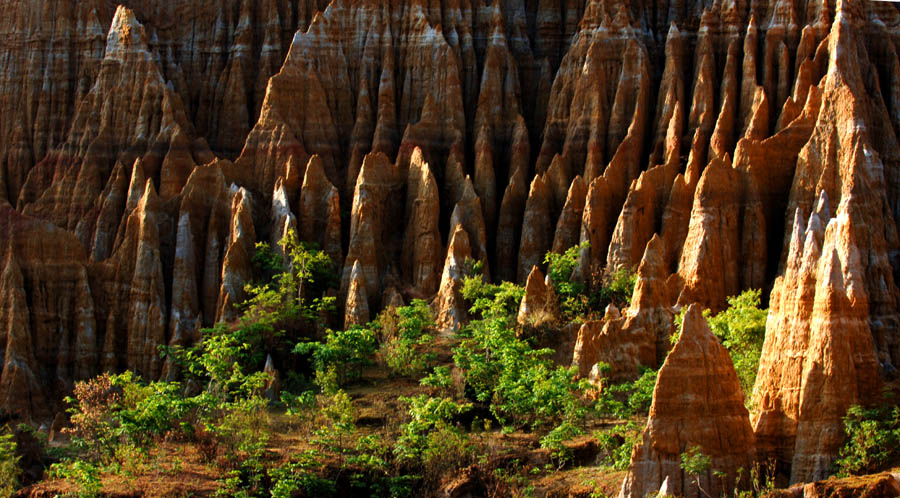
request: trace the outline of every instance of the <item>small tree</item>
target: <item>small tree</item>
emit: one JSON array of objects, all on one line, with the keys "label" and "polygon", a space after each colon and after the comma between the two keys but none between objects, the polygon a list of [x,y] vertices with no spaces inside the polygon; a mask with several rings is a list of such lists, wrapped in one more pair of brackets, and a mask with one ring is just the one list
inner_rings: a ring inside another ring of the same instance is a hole
[{"label": "small tree", "polygon": [[687,452],[681,454],[681,467],[685,473],[694,477],[698,489],[705,495],[711,498],[713,497],[701,487],[700,475],[705,473],[711,469],[711,457],[703,454],[701,446],[691,446]]},{"label": "small tree", "polygon": [[75,383],[74,396],[66,399],[70,406],[69,410],[72,426],[63,430],[71,435],[74,446],[92,461],[106,463],[114,457],[118,441],[116,410],[122,398],[122,392],[114,386],[112,377],[107,373],[88,381]]},{"label": "small tree", "polygon": [[584,249],[589,248],[589,243],[585,242],[579,245],[574,246],[562,253],[547,252],[544,261],[548,266],[548,275],[560,299],[561,309],[566,316],[570,318],[582,317],[589,311],[590,305],[585,285],[572,279],[572,275],[577,265],[579,253]]},{"label": "small tree", "polygon": [[316,431],[316,435],[320,438],[318,442],[331,448],[339,454],[341,467],[343,465],[344,455],[347,449],[345,443],[356,429],[354,409],[350,397],[342,390],[338,390],[334,393],[324,398],[320,410],[328,422]]},{"label": "small tree", "polygon": [[364,367],[372,364],[372,358],[377,346],[374,332],[370,328],[361,326],[353,326],[346,330],[340,331],[327,330],[325,342],[298,343],[293,352],[300,354],[311,355],[317,376],[321,377],[331,369],[336,372],[338,385],[360,378]]}]

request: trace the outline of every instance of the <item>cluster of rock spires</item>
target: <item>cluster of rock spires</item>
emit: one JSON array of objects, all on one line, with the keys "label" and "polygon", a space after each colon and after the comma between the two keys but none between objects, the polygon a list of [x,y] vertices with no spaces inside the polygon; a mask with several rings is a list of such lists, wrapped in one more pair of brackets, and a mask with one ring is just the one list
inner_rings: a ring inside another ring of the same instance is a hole
[{"label": "cluster of rock spires", "polygon": [[631,306],[580,327],[572,361],[582,375],[597,381],[633,378],[642,366],[658,367],[667,354],[676,305],[723,309],[727,297],[753,287],[771,292],[765,349],[754,395],[757,410],[747,414],[728,358],[691,307],[680,342],[663,366],[648,427],[622,494],[639,497],[664,481],[695,494],[675,464],[688,445],[699,445],[723,472],[772,457],[795,483],[824,477],[842,439],[840,419],[849,404],[874,401],[881,379],[893,376],[900,358],[900,241],[896,224],[900,211],[900,13],[890,4],[860,0],[570,1],[277,0],[155,1],[13,1],[0,25],[0,265],[1,408],[29,417],[52,417],[51,406],[74,382],[107,370],[131,369],[150,379],[171,373],[155,352],[160,344],[192,344],[202,327],[233,319],[251,273],[255,242],[275,242],[290,230],[323,248],[342,271],[340,292],[346,324],[364,323],[383,307],[412,298],[433,299],[440,325],[451,330],[468,319],[460,288],[469,258],[482,262],[486,278],[528,284],[519,322],[535,325],[553,319],[555,297],[542,272],[545,253],[587,242],[572,278],[588,281],[619,268],[635,268],[639,278]]}]

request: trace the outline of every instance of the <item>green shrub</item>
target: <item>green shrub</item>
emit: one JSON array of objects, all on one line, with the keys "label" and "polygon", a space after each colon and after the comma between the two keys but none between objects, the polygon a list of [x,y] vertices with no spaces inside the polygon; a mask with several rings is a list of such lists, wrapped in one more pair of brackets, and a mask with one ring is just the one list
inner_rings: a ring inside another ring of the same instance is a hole
[{"label": "green shrub", "polygon": [[647,417],[650,408],[659,370],[644,368],[640,377],[634,381],[611,385],[604,388],[596,404],[597,411],[603,416],[629,420],[627,422],[594,434],[602,449],[601,460],[603,465],[619,470],[625,470],[629,467],[634,445],[640,441],[642,429],[633,417]]},{"label": "green shrub", "polygon": [[338,385],[342,385],[350,381],[360,378],[364,367],[372,364],[372,357],[376,349],[376,340],[374,332],[368,327],[354,326],[344,331],[327,330],[324,342],[307,342],[297,344],[293,351],[298,354],[311,355],[313,364],[318,376],[322,376],[332,368],[336,372]]},{"label": "green shrub", "polygon": [[434,364],[434,354],[425,350],[434,343],[434,336],[429,333],[435,326],[432,311],[427,302],[422,300],[413,300],[412,305],[384,311],[373,324],[373,328],[377,331],[381,342],[380,353],[385,364],[394,375],[405,376],[420,374],[426,371]]},{"label": "green shrub", "polygon": [[840,476],[845,476],[872,473],[882,469],[885,465],[900,457],[900,407],[887,405],[871,408],[855,405],[849,408],[843,420],[847,440],[840,452],[840,458],[834,463]]},{"label": "green shrub", "polygon": [[641,376],[633,383],[634,389],[628,399],[628,406],[632,412],[637,415],[648,415],[652,403],[653,395],[658,378],[659,370],[644,368]]},{"label": "green shrub", "polygon": [[[572,369],[556,366],[550,357],[553,351],[549,349],[534,349],[527,339],[518,338],[515,328],[515,315],[524,292],[521,288],[508,283],[497,285],[486,284],[481,277],[465,279],[463,295],[472,305],[472,313],[483,318],[472,322],[459,333],[463,340],[454,350],[454,362],[464,380],[466,396],[471,400],[488,406],[492,414],[501,424],[534,429],[557,426],[565,421],[575,426],[587,415],[589,403],[580,396],[585,384],[577,380],[576,372]],[[447,388],[452,382],[445,371],[437,372],[423,381],[427,384]]]},{"label": "green shrub", "polygon": [[[639,378],[634,381],[611,385],[603,389],[598,406],[599,410],[605,415],[621,418],[628,418],[636,416],[646,416],[649,412],[659,371],[644,367]],[[618,400],[624,398],[624,402]]]},{"label": "green shrub", "polygon": [[133,458],[146,453],[157,440],[174,432],[181,432],[198,406],[197,399],[183,397],[181,384],[161,382],[144,384],[131,372],[113,376],[104,374],[92,380],[76,383],[73,397],[67,399],[72,426],[64,430],[71,435],[72,444],[79,457],[100,465],[124,465],[133,464]]},{"label": "green shrub", "polygon": [[313,245],[298,241],[295,232],[289,232],[279,243],[284,254],[284,258],[274,252],[267,243],[259,243],[252,261],[260,278],[256,285],[248,284],[245,289],[250,297],[240,308],[244,311],[242,321],[259,322],[271,324],[300,317],[315,321],[323,309],[333,311],[334,298],[322,298],[323,293],[329,289],[337,287],[339,283],[336,265],[327,254]]},{"label": "green shrub", "polygon": [[629,468],[632,453],[635,445],[640,441],[641,435],[641,427],[634,421],[630,421],[626,423],[617,425],[603,431],[599,431],[594,434],[595,439],[598,441],[601,449],[601,464],[608,467],[621,471]]},{"label": "green shrub", "polygon": [[183,388],[180,383],[158,382],[143,384],[131,371],[112,377],[112,385],[121,390],[121,401],[116,408],[115,417],[123,435],[136,447],[145,448],[153,444],[155,440],[176,433],[191,432],[189,428],[191,418],[199,405],[197,398],[187,398],[183,396]]},{"label": "green shrub", "polygon": [[573,457],[573,450],[563,443],[583,434],[584,432],[581,428],[567,421],[561,424],[552,430],[540,440],[541,447],[547,449],[551,450],[551,457],[558,462],[558,467],[561,468],[571,461]]},{"label": "green shrub", "polygon": [[442,472],[461,466],[471,458],[473,449],[467,435],[454,424],[454,420],[473,408],[468,404],[461,404],[446,398],[435,398],[422,395],[412,398],[399,398],[409,404],[410,421],[401,426],[401,433],[394,447],[394,454],[400,463],[422,470],[427,484],[433,484]]},{"label": "green shrub", "polygon": [[604,309],[607,304],[613,304],[621,309],[630,305],[636,283],[637,277],[636,273],[631,269],[627,268],[621,268],[606,276],[604,283],[599,293],[599,306],[595,306],[595,309]]},{"label": "green shrub", "polygon": [[729,308],[713,316],[708,310],[704,314],[713,333],[718,337],[729,352],[748,404],[759,367],[766,326],[767,310],[760,308],[761,294],[760,290],[747,290],[741,294],[728,299]]},{"label": "green shrub", "polygon": [[19,458],[16,454],[17,446],[12,434],[7,427],[0,436],[0,496],[11,496],[18,486],[21,473],[19,466]]},{"label": "green shrub", "polygon": [[269,470],[269,475],[272,483],[271,488],[271,498],[291,498],[302,492],[305,496],[328,498],[337,494],[335,483],[319,476],[318,471],[321,466],[322,455],[313,450],[294,456],[294,460]]},{"label": "green shrub", "polygon": [[546,254],[544,261],[547,265],[548,275],[560,300],[560,309],[567,318],[583,317],[589,312],[591,305],[586,286],[582,283],[572,279],[572,275],[577,265],[579,254],[583,249],[589,248],[589,243],[585,242],[579,245],[571,247],[562,254],[558,254],[551,251]]},{"label": "green shrub", "polygon": [[546,254],[544,262],[548,264],[548,275],[560,300],[560,309],[567,320],[585,320],[592,312],[602,312],[611,303],[621,309],[627,307],[630,303],[636,282],[636,273],[628,268],[622,268],[605,276],[600,282],[592,282],[593,290],[583,283],[572,279],[573,272],[577,266],[580,253],[591,246],[587,241],[573,247],[560,254],[550,252]]},{"label": "green shrub", "polygon": [[213,433],[216,437],[224,451],[222,451],[227,464],[236,466],[245,465],[252,460],[251,465],[256,465],[262,457],[270,437],[268,429],[268,414],[266,410],[267,401],[259,397],[251,397],[230,403],[220,418],[211,421],[205,424],[205,429]]},{"label": "green shrub", "polygon": [[509,282],[504,282],[498,285],[486,283],[482,275],[465,278],[461,292],[465,300],[471,303],[470,311],[474,317],[480,317],[484,319],[494,318],[506,320],[509,326],[513,326],[515,317],[525,293],[524,288]]},{"label": "green shrub", "polygon": [[433,388],[441,392],[450,393],[453,387],[453,380],[451,376],[451,368],[444,366],[438,366],[433,368],[432,373],[420,379],[420,385],[427,386]]},{"label": "green shrub", "polygon": [[77,496],[80,498],[93,498],[99,496],[103,486],[100,476],[100,467],[90,462],[79,460],[72,460],[54,464],[50,467],[49,476],[54,479],[62,479],[72,483],[78,488]]},{"label": "green shrub", "polygon": [[440,442],[441,438],[434,435],[446,436],[451,434],[451,439],[458,439],[464,435],[453,423],[455,418],[471,410],[471,405],[458,403],[448,398],[435,398],[424,395],[410,398],[401,396],[400,400],[408,404],[410,421],[401,426],[401,433],[394,450],[395,455],[402,461],[413,461],[426,462],[432,459],[439,458],[440,454],[435,448]]},{"label": "green shrub", "polygon": [[254,350],[254,341],[247,336],[254,333],[243,326],[233,331],[221,324],[214,328],[203,330],[203,338],[199,345],[189,348],[176,347],[170,348],[163,348],[164,354],[180,367],[186,376],[202,385],[208,386],[207,391],[216,399],[229,400],[237,398],[248,398],[260,392],[270,377],[263,372],[259,360],[262,356],[260,350]]},{"label": "green shrub", "polygon": [[582,418],[586,412],[579,394],[583,384],[577,381],[575,370],[555,366],[550,358],[551,350],[535,350],[525,341],[517,337],[514,330],[506,326],[507,320],[500,318],[493,318],[471,323],[467,330],[472,337],[464,339],[454,351],[454,361],[464,374],[467,392],[474,401],[490,404],[491,412],[501,423],[535,427],[556,424],[564,418],[571,420]]},{"label": "green shrub", "polygon": [[186,397],[182,384],[162,382],[144,383],[130,372],[114,376],[104,374],[90,381],[76,384],[73,398],[69,399],[72,424],[71,433],[75,453],[58,467],[59,472],[80,483],[81,488],[90,491],[95,483],[93,477],[102,471],[116,473],[143,466],[141,460],[146,457],[157,441],[174,435],[194,439],[202,453],[212,462],[222,449],[225,458],[220,462],[229,473],[223,483],[224,489],[247,490],[259,489],[264,473],[262,455],[268,439],[266,402],[260,395],[270,376],[263,372],[246,373],[240,359],[245,358],[250,345],[223,327],[208,332],[200,344],[192,348],[176,348],[167,352],[191,378],[207,384],[208,388],[196,396]]},{"label": "green shrub", "polygon": [[[222,325],[202,331],[202,340],[193,346],[160,347],[170,367],[190,384],[203,387],[199,395],[187,396],[182,382],[144,382],[130,372],[114,376],[106,374],[77,385],[70,401],[73,452],[54,468],[55,475],[75,481],[86,496],[98,492],[101,472],[117,473],[141,466],[134,463],[146,457],[157,441],[174,437],[195,443],[199,452],[224,470],[221,493],[230,496],[259,496],[268,492],[274,479],[267,470],[266,451],[270,437],[267,402],[261,395],[271,378],[262,371],[268,351],[292,350],[294,341],[285,330],[301,330],[297,323],[315,322],[318,330],[323,315],[333,311],[334,299],[322,296],[325,290],[336,285],[335,265],[323,252],[297,242],[293,233],[282,241],[283,254],[259,244],[253,261],[259,280],[246,288],[251,298],[238,309],[243,310],[237,327]],[[332,397],[338,396],[331,387],[356,376],[375,351],[374,335],[371,330],[353,329],[339,332],[329,331],[324,342],[301,344],[297,350],[312,357],[318,379]],[[314,405],[315,394],[307,392],[299,396],[285,395],[292,409],[300,411]],[[295,480],[302,489],[320,494],[313,477]],[[296,383],[301,373],[287,369],[287,377]],[[291,488],[287,481],[280,489]]]},{"label": "green shrub", "polygon": [[359,438],[356,444],[355,453],[347,459],[347,467],[353,469],[350,479],[350,484],[358,493],[369,496],[404,497],[413,496],[413,490],[420,480],[420,476],[410,475],[393,475],[392,468],[392,448],[380,435],[372,434]]},{"label": "green shrub", "polygon": [[268,283],[274,280],[275,276],[285,271],[284,263],[285,263],[284,257],[278,254],[272,249],[271,245],[265,242],[258,242],[255,246],[255,252],[251,259],[251,262],[253,266],[254,272],[262,283]]},{"label": "green shrub", "polygon": [[354,423],[355,419],[354,409],[350,398],[344,391],[338,390],[333,394],[324,397],[320,406],[320,412],[328,422],[315,431],[316,438],[314,442],[338,454],[342,464],[350,437],[356,428]]},{"label": "green shrub", "polygon": [[491,411],[502,422],[510,420],[520,426],[527,426],[533,429],[548,426],[562,421],[571,425],[584,419],[587,413],[587,406],[580,394],[585,387],[583,383],[578,381],[576,369],[557,367],[549,360],[527,361],[537,359],[532,357],[528,357],[522,365],[511,364],[504,369],[494,393],[494,404]]},{"label": "green shrub", "polygon": [[698,446],[691,446],[686,452],[681,454],[681,467],[687,474],[697,476],[709,470],[711,465],[711,457],[702,453],[702,448]]}]

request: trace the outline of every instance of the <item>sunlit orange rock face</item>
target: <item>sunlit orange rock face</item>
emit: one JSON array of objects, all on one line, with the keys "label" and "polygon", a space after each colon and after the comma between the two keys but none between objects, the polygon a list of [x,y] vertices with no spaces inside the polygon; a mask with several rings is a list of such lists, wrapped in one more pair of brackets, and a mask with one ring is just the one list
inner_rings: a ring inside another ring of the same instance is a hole
[{"label": "sunlit orange rock face", "polygon": [[[636,446],[632,456],[631,468],[624,481],[620,497],[642,497],[659,490],[664,481],[668,481],[669,493],[679,496],[697,496],[701,489],[715,497],[747,486],[750,481],[737,482],[738,469],[750,469],[754,459],[754,436],[738,379],[728,352],[710,330],[697,305],[691,305],[684,317],[683,328],[679,339],[660,370],[647,424],[640,444]],[[695,447],[710,458],[710,469],[697,476],[691,476],[682,469],[682,454]],[[712,475],[717,471],[727,476],[720,480]]]},{"label": "sunlit orange rock face", "polygon": [[[630,304],[588,318],[578,333],[571,364],[599,386],[663,364],[679,309],[693,305],[719,311],[728,297],[750,288],[762,289],[770,307],[765,347],[750,414],[754,437],[743,438],[754,457],[773,460],[796,483],[824,476],[841,443],[840,418],[850,404],[871,401],[900,363],[900,242],[895,221],[900,214],[900,66],[897,55],[900,15],[891,4],[858,0],[617,2],[604,0],[474,2],[467,0],[139,1],[11,1],[0,24],[0,346],[0,407],[34,419],[51,417],[73,382],[107,370],[131,369],[148,378],[176,375],[156,354],[158,345],[192,345],[204,327],[237,319],[258,242],[277,243],[288,232],[325,250],[342,276],[332,293],[347,324],[365,322],[391,303],[430,300],[442,329],[449,334],[470,318],[461,287],[477,266],[488,282],[511,281],[531,289],[521,307],[523,323],[560,322],[557,294],[548,280],[544,254],[582,244],[571,280],[592,286],[617,270],[634,270],[638,281]],[[679,402],[659,403],[659,417],[678,417]]]}]

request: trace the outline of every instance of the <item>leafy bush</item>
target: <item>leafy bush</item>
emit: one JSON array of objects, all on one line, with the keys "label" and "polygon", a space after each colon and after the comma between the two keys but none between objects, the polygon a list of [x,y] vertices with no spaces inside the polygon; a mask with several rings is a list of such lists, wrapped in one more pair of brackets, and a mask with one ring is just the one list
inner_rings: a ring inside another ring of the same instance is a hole
[{"label": "leafy bush", "polygon": [[[188,348],[177,346],[160,348],[180,373],[202,385],[213,383],[214,387],[228,391],[231,386],[218,386],[219,382],[234,384],[225,374],[228,370],[240,369],[240,379],[263,370],[268,354],[283,356],[283,351],[291,351],[299,337],[291,337],[286,328],[295,333],[302,328],[297,323],[311,322],[317,326],[336,309],[334,297],[325,297],[323,292],[338,282],[334,264],[326,254],[306,244],[297,242],[295,234],[290,233],[280,243],[286,257],[279,256],[266,244],[258,244],[253,263],[264,277],[254,285],[248,284],[245,289],[250,297],[238,307],[242,312],[237,326],[218,324],[213,328],[202,330],[203,342]],[[289,379],[297,379],[297,372],[290,370],[282,373]],[[216,382],[212,382],[213,375],[218,378]]]},{"label": "leafy bush", "polygon": [[267,401],[260,397],[255,396],[230,403],[220,418],[211,420],[205,424],[205,430],[212,432],[223,449],[222,453],[226,467],[243,467],[255,471],[261,468],[260,461],[263,455],[270,436],[268,430],[268,415],[265,409]]},{"label": "leafy bush", "polygon": [[465,338],[454,351],[454,361],[464,374],[467,392],[472,399],[481,403],[489,403],[492,414],[504,424],[508,423],[535,428],[557,423],[564,419],[572,421],[583,417],[587,413],[579,392],[584,386],[577,379],[575,370],[555,366],[549,356],[553,350],[534,350],[526,341],[519,339],[503,318],[492,318],[471,323],[467,330],[471,337]]},{"label": "leafy bush", "polygon": [[320,298],[326,290],[338,286],[338,274],[335,264],[326,253],[320,250],[313,245],[298,241],[294,232],[290,232],[278,243],[283,253],[283,258],[266,243],[258,243],[252,262],[262,278],[256,285],[247,285],[246,290],[251,297],[241,306],[244,311],[243,321],[272,323],[301,316],[314,321],[319,317],[318,312],[334,304],[334,298],[324,299]]},{"label": "leafy bush", "polygon": [[197,346],[190,348],[163,348],[164,354],[181,367],[186,376],[199,384],[208,386],[207,392],[216,399],[229,400],[239,398],[248,398],[261,391],[269,378],[268,374],[260,371],[259,360],[261,355],[260,351],[254,349],[254,340],[249,337],[253,332],[244,327],[231,331],[222,323],[215,328],[203,330],[203,339]]},{"label": "leafy bush", "polygon": [[394,309],[389,309],[382,313],[373,325],[380,338],[381,345],[380,350],[384,363],[394,375],[406,376],[424,373],[434,363],[434,354],[422,350],[434,343],[434,336],[428,332],[434,327],[434,321],[431,309],[427,302],[422,300],[414,300],[411,305]]},{"label": "leafy bush", "polygon": [[607,430],[595,433],[595,437],[599,442],[602,449],[602,455],[603,464],[618,470],[626,470],[630,464],[630,460],[634,445],[640,441],[641,427],[635,422],[634,417],[644,417],[648,415],[659,371],[645,368],[639,378],[634,381],[608,386],[604,388],[597,402],[597,411],[603,415],[629,420],[625,423],[617,425]]},{"label": "leafy bush", "polygon": [[78,491],[77,496],[81,498],[90,498],[97,497],[102,489],[102,482],[100,476],[100,467],[90,462],[79,460],[71,460],[52,465],[49,472],[50,477],[56,479],[63,479],[73,483],[78,487]]},{"label": "leafy bush", "polygon": [[[577,379],[576,370],[557,366],[550,359],[551,349],[534,349],[528,341],[517,336],[515,329],[515,315],[524,293],[523,289],[508,283],[498,285],[486,284],[480,276],[465,279],[462,294],[470,302],[472,314],[483,317],[470,323],[460,334],[462,341],[454,350],[454,362],[462,377],[466,396],[471,400],[487,406],[492,414],[501,424],[534,429],[557,427],[546,443],[558,449],[562,436],[574,434],[574,429],[589,412],[590,403],[580,395],[586,384]],[[573,252],[558,258],[551,256],[551,274],[559,276],[569,272],[568,266],[574,266]],[[422,383],[447,390],[454,383],[446,370],[437,370]]]},{"label": "leafy bush", "polygon": [[508,282],[504,282],[498,285],[486,283],[481,275],[473,277],[465,277],[461,293],[465,300],[472,304],[470,310],[474,317],[501,319],[505,320],[509,326],[514,326],[514,319],[525,293],[524,288]]},{"label": "leafy bush", "polygon": [[630,305],[637,278],[636,274],[632,269],[626,268],[621,268],[608,275],[604,280],[604,284],[600,290],[599,294],[600,306],[594,309],[601,309],[605,308],[607,304],[614,304],[620,309]]},{"label": "leafy bush", "polygon": [[176,433],[190,432],[189,420],[200,405],[196,398],[183,397],[183,387],[178,383],[158,382],[143,384],[131,371],[112,377],[112,384],[122,392],[120,404],[115,407],[115,417],[123,435],[136,447],[145,448],[153,444],[154,440]]},{"label": "leafy bush", "polygon": [[260,281],[264,283],[268,283],[274,280],[275,276],[285,271],[285,258],[272,249],[271,245],[265,242],[259,242],[255,244],[255,252],[251,259],[251,264],[253,265],[254,273],[258,276]]},{"label": "leafy bush", "polygon": [[137,467],[158,440],[173,436],[193,438],[209,460],[214,460],[221,450],[225,459],[219,462],[229,472],[225,486],[259,487],[259,478],[265,474],[262,470],[261,457],[267,441],[266,402],[260,395],[270,376],[263,372],[246,373],[240,362],[246,357],[250,345],[221,327],[208,332],[200,344],[193,348],[175,348],[166,352],[192,379],[206,384],[208,389],[195,396],[185,396],[183,384],[163,382],[144,383],[131,372],[113,376],[105,374],[90,381],[76,384],[73,398],[69,398],[72,426],[69,430],[76,453],[57,467],[57,474],[74,481],[89,495],[99,483],[99,473]]},{"label": "leafy bush", "polygon": [[637,380],[633,382],[634,389],[628,399],[628,406],[634,414],[648,415],[652,403],[653,395],[658,378],[659,370],[644,368],[641,376]]},{"label": "leafy bush", "polygon": [[702,453],[702,448],[698,446],[692,446],[686,452],[681,454],[681,467],[687,474],[697,476],[709,470],[711,465],[711,457]]},{"label": "leafy bush", "polygon": [[19,466],[19,458],[16,453],[17,446],[12,434],[7,427],[0,436],[0,496],[11,496],[18,486],[21,473]]},{"label": "leafy bush", "polygon": [[749,401],[759,366],[765,333],[767,310],[759,307],[761,302],[759,290],[748,290],[739,295],[728,299],[729,308],[713,316],[708,310],[704,314],[708,321],[712,332],[718,337],[729,352],[746,398]]},{"label": "leafy bush", "polygon": [[542,448],[551,450],[551,455],[558,463],[558,467],[561,468],[573,458],[573,450],[563,443],[585,433],[581,428],[569,422],[563,422],[542,438],[540,442]]},{"label": "leafy bush", "polygon": [[634,381],[609,386],[604,389],[599,400],[598,407],[602,413],[620,418],[629,418],[635,416],[646,416],[649,412],[659,371],[647,368],[643,368],[641,376]]},{"label": "leafy bush", "polygon": [[579,254],[590,247],[589,242],[585,242],[573,247],[560,254],[550,252],[546,254],[544,262],[548,264],[548,275],[560,300],[560,309],[568,320],[585,320],[592,312],[603,311],[610,303],[620,308],[627,307],[630,303],[636,281],[636,273],[628,268],[622,268],[608,274],[602,279],[592,282],[590,287],[581,282],[571,279],[578,262]]},{"label": "leafy bush", "polygon": [[[260,280],[246,288],[251,298],[241,306],[242,314],[237,326],[220,325],[203,331],[199,344],[160,348],[170,365],[186,382],[144,382],[130,372],[114,376],[106,374],[87,382],[77,384],[71,404],[73,453],[54,468],[55,475],[74,481],[86,496],[100,492],[100,474],[134,467],[129,460],[144,458],[158,441],[175,437],[194,442],[199,452],[225,470],[221,493],[231,496],[256,496],[266,494],[277,476],[267,470],[266,454],[269,438],[268,402],[261,395],[272,378],[262,371],[268,351],[292,350],[294,341],[285,330],[297,331],[297,323],[322,321],[322,316],[333,310],[334,298],[323,298],[324,290],[337,284],[334,263],[322,252],[298,242],[292,233],[281,242],[282,253],[260,244],[253,259]],[[311,356],[322,385],[330,387],[358,375],[362,365],[368,362],[375,349],[374,335],[371,330],[355,329],[337,332],[329,331],[324,342],[302,344],[297,350]],[[313,404],[314,395],[310,392],[300,396],[285,395],[295,409]],[[293,481],[309,492],[320,492],[313,477]],[[301,374],[288,370],[289,379]],[[287,481],[280,489],[292,488]]]},{"label": "leafy bush", "polygon": [[468,404],[460,404],[448,398],[435,398],[422,395],[412,398],[399,398],[409,404],[410,421],[401,426],[401,434],[394,447],[394,453],[399,462],[423,469],[426,481],[433,481],[442,471],[460,466],[471,456],[471,446],[467,435],[453,423],[455,419],[473,408]]},{"label": "leafy bush", "polygon": [[145,466],[148,455],[158,440],[176,434],[183,436],[194,432],[192,425],[200,404],[197,398],[184,398],[180,384],[160,382],[144,384],[131,372],[113,376],[105,374],[89,381],[76,383],[73,397],[67,399],[72,426],[63,430],[71,435],[73,453],[51,468],[51,475],[73,482],[80,490],[80,496],[95,496],[101,489],[100,473],[105,472],[133,474],[141,472]]},{"label": "leafy bush", "polygon": [[576,370],[557,367],[548,360],[525,362],[519,369],[514,365],[504,370],[495,392],[495,406],[491,410],[501,422],[510,418],[519,425],[537,428],[561,421],[570,425],[583,419],[587,413],[587,408],[580,394],[585,385],[577,380]]},{"label": "leafy bush", "polygon": [[548,275],[560,300],[560,309],[568,320],[585,320],[592,312],[602,312],[610,303],[620,308],[627,307],[630,303],[636,282],[636,273],[628,268],[623,268],[607,274],[603,279],[596,278],[590,285],[571,279],[578,262],[579,254],[590,247],[589,242],[585,242],[570,248],[561,254],[550,252],[546,254],[544,262],[548,264]]},{"label": "leafy bush", "polygon": [[569,318],[583,317],[592,308],[585,284],[572,279],[572,275],[577,265],[579,254],[583,249],[589,248],[589,243],[585,242],[579,245],[571,247],[562,254],[558,254],[551,251],[546,254],[544,262],[548,265],[548,275],[560,300],[560,307],[565,316]]},{"label": "leafy bush", "polygon": [[601,448],[601,464],[617,470],[627,470],[630,465],[631,456],[635,445],[640,441],[641,433],[642,428],[634,421],[628,421],[627,423],[614,426],[603,431],[599,431],[594,434]]},{"label": "leafy bush", "polygon": [[336,488],[334,483],[319,476],[317,472],[320,465],[321,455],[313,450],[301,453],[292,461],[276,467],[269,471],[270,478],[272,482],[271,491],[272,498],[291,498],[301,492],[308,496],[327,498],[336,495]]},{"label": "leafy bush", "polygon": [[345,445],[346,441],[355,429],[354,421],[355,416],[351,400],[344,391],[339,390],[325,398],[320,406],[321,413],[325,416],[327,423],[320,427],[315,433],[317,437],[315,442],[339,454],[342,463],[346,449]]},{"label": "leafy bush", "polygon": [[331,369],[335,370],[338,385],[342,385],[349,381],[361,378],[363,368],[372,364],[372,357],[376,349],[376,340],[374,332],[369,328],[361,326],[355,326],[343,331],[327,330],[325,342],[312,342],[300,343],[294,348],[294,352],[300,354],[311,355],[313,364],[318,376],[322,376]]},{"label": "leafy bush", "polygon": [[72,426],[63,430],[71,435],[73,445],[81,457],[89,461],[103,465],[115,464],[124,465],[148,450],[158,438],[183,429],[185,420],[198,405],[194,399],[183,398],[180,384],[160,382],[144,385],[130,372],[114,376],[104,374],[89,381],[76,383],[73,397],[67,399]]},{"label": "leafy bush", "polygon": [[849,408],[843,420],[847,440],[840,452],[840,458],[835,462],[839,475],[844,476],[875,473],[888,463],[900,457],[900,407],[887,405],[871,408],[855,405]]}]

